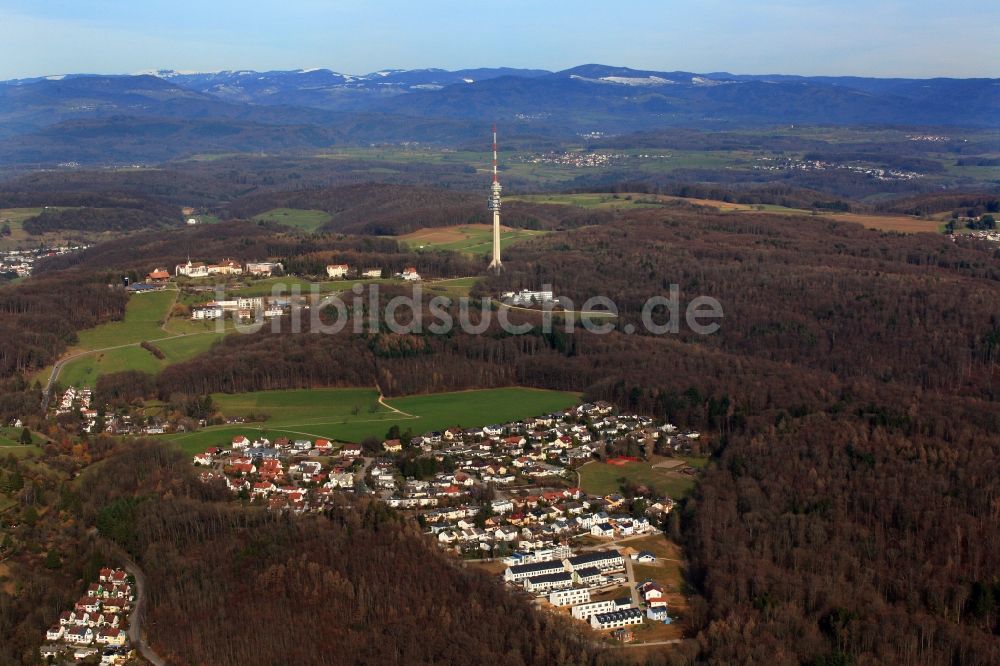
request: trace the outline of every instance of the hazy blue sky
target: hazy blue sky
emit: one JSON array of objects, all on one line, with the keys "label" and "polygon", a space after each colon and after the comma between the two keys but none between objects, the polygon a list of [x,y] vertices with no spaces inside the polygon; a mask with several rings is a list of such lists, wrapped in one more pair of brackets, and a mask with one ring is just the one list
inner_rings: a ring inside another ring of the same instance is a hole
[{"label": "hazy blue sky", "polygon": [[0,79],[74,72],[128,73],[157,67],[183,70],[328,68],[346,73],[364,73],[384,68],[509,66],[557,69],[593,62],[647,69],[747,73],[841,74],[888,76],[1000,76],[1000,2],[993,0],[641,0],[632,2],[539,0],[353,0],[198,0],[0,0]]}]

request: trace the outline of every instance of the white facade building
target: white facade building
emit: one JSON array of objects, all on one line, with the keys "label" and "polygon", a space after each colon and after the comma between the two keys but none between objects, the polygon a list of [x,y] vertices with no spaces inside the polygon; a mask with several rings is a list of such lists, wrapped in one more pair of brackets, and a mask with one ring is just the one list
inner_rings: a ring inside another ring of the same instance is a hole
[{"label": "white facade building", "polygon": [[549,602],[555,606],[573,606],[590,602],[590,590],[586,588],[571,588],[552,592],[549,596]]}]

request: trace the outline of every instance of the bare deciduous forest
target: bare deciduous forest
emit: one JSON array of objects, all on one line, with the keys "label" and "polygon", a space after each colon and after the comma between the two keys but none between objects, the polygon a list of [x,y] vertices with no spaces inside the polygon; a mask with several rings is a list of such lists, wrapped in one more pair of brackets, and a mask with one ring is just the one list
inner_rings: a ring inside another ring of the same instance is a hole
[{"label": "bare deciduous forest", "polygon": [[[487,278],[472,291],[477,296],[547,283],[577,303],[600,293],[617,301],[621,314],[614,332],[599,336],[577,329],[509,336],[494,323],[483,335],[401,336],[379,328],[360,335],[232,335],[204,355],[169,367],[155,378],[131,373],[103,377],[98,391],[115,401],[197,398],[207,393],[299,387],[379,385],[389,395],[517,384],[584,391],[585,396],[713,433],[712,460],[692,496],[679,507],[691,589],[692,640],[672,653],[677,663],[876,664],[994,664],[1000,659],[1000,253],[991,246],[929,234],[888,234],[815,218],[749,214],[736,216],[682,207],[624,213],[615,220],[542,237],[506,250],[502,276]],[[502,593],[493,582],[459,570],[390,513],[372,503],[299,521],[218,504],[212,488],[192,483],[187,460],[156,446],[139,445],[101,462],[101,480],[86,473],[63,510],[129,550],[145,565],[153,590],[150,631],[155,646],[182,663],[304,662],[404,663],[499,660],[503,663],[581,663],[604,660],[568,629]],[[123,315],[124,297],[103,286],[110,270],[135,270],[184,258],[183,245],[149,233],[102,245],[78,256],[53,259],[42,278],[1,291],[5,331],[1,357],[11,396],[27,395],[23,372],[51,361],[82,327]],[[295,270],[311,274],[336,257],[394,267],[417,259],[433,275],[478,274],[480,262],[447,253],[413,255],[391,240],[328,235],[307,237],[261,226],[233,223],[181,233],[202,252],[244,258],[281,257]],[[628,334],[648,296],[666,294],[677,283],[681,309],[697,294],[715,297],[726,311],[720,332],[703,338],[681,327],[677,335]],[[56,297],[92,304],[73,319],[49,322],[36,302]],[[290,628],[277,639],[265,629],[276,624]],[[538,321],[524,312],[511,318]]]}]

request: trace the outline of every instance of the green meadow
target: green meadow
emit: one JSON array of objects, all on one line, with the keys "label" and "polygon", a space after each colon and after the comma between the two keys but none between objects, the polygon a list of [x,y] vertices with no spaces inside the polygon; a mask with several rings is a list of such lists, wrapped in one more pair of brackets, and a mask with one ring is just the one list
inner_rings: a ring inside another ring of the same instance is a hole
[{"label": "green meadow", "polygon": [[474,427],[520,419],[570,407],[579,401],[579,395],[575,393],[523,388],[504,388],[409,396],[384,400],[388,407],[378,403],[378,393],[371,389],[310,389],[234,394],[212,394],[220,411],[228,417],[246,416],[252,413],[269,417],[263,422],[210,427],[196,432],[164,436],[178,444],[188,453],[197,453],[208,447],[226,444],[236,435],[265,433],[269,436],[305,437],[357,442],[368,436],[382,438],[393,424],[404,431],[409,428],[416,434],[453,427]]},{"label": "green meadow", "polygon": [[10,454],[19,457],[34,453],[39,455],[42,451],[39,445],[44,441],[42,437],[35,433],[31,433],[32,437],[32,443],[28,445],[22,444],[20,440],[22,429],[10,427],[0,427],[0,455],[6,455]]},{"label": "green meadow", "polygon": [[94,386],[98,377],[105,374],[133,370],[156,374],[168,365],[187,360],[208,351],[213,344],[225,335],[220,333],[210,332],[192,334],[161,340],[154,340],[150,342],[164,353],[165,359],[158,359],[151,353],[137,344],[92,353],[73,359],[64,365],[59,377],[59,382],[65,386]]},{"label": "green meadow", "polygon": [[[59,383],[65,386],[94,386],[98,377],[105,374],[133,370],[156,374],[168,365],[190,359],[209,350],[212,345],[223,337],[224,333],[216,332],[214,322],[194,322],[184,319],[167,320],[177,292],[163,291],[132,295],[128,302],[124,319],[79,332],[79,344],[75,351],[89,352],[65,362],[60,373]],[[165,359],[160,359],[139,345],[144,341],[150,342],[164,353]],[[45,379],[51,371],[50,367],[38,376]]]},{"label": "green meadow", "polygon": [[332,219],[331,215],[323,211],[285,208],[277,208],[257,215],[251,218],[255,221],[271,222],[311,232],[315,231]]},{"label": "green meadow", "polygon": [[166,290],[153,292],[133,294],[129,299],[123,320],[106,323],[91,329],[80,331],[78,347],[85,350],[90,350],[134,343],[164,337],[168,334],[161,328],[168,316],[169,310],[177,295],[175,291]]}]

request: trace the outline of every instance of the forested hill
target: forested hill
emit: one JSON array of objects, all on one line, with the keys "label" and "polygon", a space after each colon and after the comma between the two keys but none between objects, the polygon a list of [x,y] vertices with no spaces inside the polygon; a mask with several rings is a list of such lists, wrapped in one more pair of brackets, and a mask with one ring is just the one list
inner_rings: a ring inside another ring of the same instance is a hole
[{"label": "forested hill", "polygon": [[[850,663],[993,664],[999,659],[1000,531],[994,499],[1000,490],[1000,319],[1000,254],[989,245],[928,234],[889,234],[814,218],[751,214],[734,218],[705,210],[638,211],[612,223],[554,234],[510,248],[500,278],[490,278],[478,294],[550,283],[578,304],[586,297],[604,293],[619,301],[622,312],[617,331],[601,336],[578,330],[510,336],[494,325],[481,335],[405,336],[373,331],[364,336],[235,336],[206,355],[162,372],[150,396],[378,382],[389,395],[515,384],[585,391],[586,399],[602,399],[688,427],[717,431],[720,443],[694,497],[680,510],[696,596],[691,605],[701,659],[708,663]],[[628,334],[647,295],[668,293],[671,283],[679,284],[681,312],[695,295],[710,295],[722,302],[725,314],[720,332],[709,336]]]},{"label": "forested hill", "polygon": [[97,463],[84,469],[74,483],[59,484],[54,469],[75,469],[55,444],[48,465],[21,466],[13,457],[0,462],[0,478],[8,481],[23,474],[35,492],[53,496],[52,504],[29,527],[52,553],[61,553],[54,566],[25,566],[25,556],[7,561],[4,572],[22,582],[16,595],[0,591],[0,663],[36,663],[39,638],[63,607],[70,606],[101,565],[121,561],[120,548],[139,564],[146,576],[148,601],[143,626],[154,649],[171,664],[378,664],[382,665],[495,663],[515,666],[613,663],[565,618],[539,612],[524,599],[510,595],[486,573],[465,569],[427,541],[418,528],[379,503],[363,500],[315,516],[299,517],[231,503],[226,490],[200,482],[187,456],[156,441],[135,441],[123,445],[101,436],[88,442],[88,454]]},{"label": "forested hill", "polygon": [[[483,262],[444,252],[415,255],[392,239],[294,233],[287,228],[237,222],[125,238],[49,264],[42,278],[1,290],[5,382],[0,403],[6,420],[38,406],[23,377],[72,342],[74,329],[121,316],[124,296],[106,288],[108,274],[181,258],[187,241],[207,256],[284,257],[299,272],[317,271],[340,256],[396,266],[415,258],[433,274],[484,275],[473,296],[549,284],[579,305],[595,294],[613,297],[621,311],[614,330],[603,336],[564,327],[512,336],[494,323],[481,334],[395,334],[382,327],[330,335],[253,334],[228,336],[203,355],[168,367],[155,378],[108,374],[97,387],[126,401],[203,399],[206,393],[326,386],[380,386],[387,395],[518,385],[571,390],[712,435],[712,459],[692,496],[677,507],[689,568],[691,641],[675,649],[681,663],[873,664],[990,665],[1000,662],[1000,526],[996,504],[1000,485],[1000,250],[970,238],[876,232],[822,217],[681,207],[626,210],[599,224],[552,233],[506,248],[501,276],[485,276]],[[354,662],[401,663],[492,658],[503,663],[582,663],[602,659],[558,627],[446,562],[378,505],[359,505],[352,514],[289,522],[216,504],[208,486],[190,484],[190,465],[164,448],[142,448],[97,468],[75,496],[38,485],[78,526],[102,525],[149,568],[156,647],[184,663],[237,663],[259,653],[271,661],[319,659],[331,636]],[[726,314],[715,334],[644,334],[640,310],[647,296],[667,294],[678,285],[681,312],[699,294],[717,298]],[[294,628],[270,644],[266,632],[245,630],[279,622]],[[48,445],[54,459],[65,464],[74,441]],[[260,588],[279,591],[265,609],[250,605]],[[112,444],[92,437],[86,455],[104,453]],[[9,598],[2,617],[29,617]],[[984,207],[993,200],[964,195],[955,202]],[[537,315],[519,312],[511,319],[537,324]],[[442,627],[442,636],[425,637],[427,626]],[[398,286],[381,290],[385,300],[401,292]],[[488,601],[467,609],[470,596]],[[431,577],[417,576],[418,561]],[[380,639],[369,646],[365,630]]]},{"label": "forested hill", "polygon": [[[314,209],[329,213],[332,219],[322,227],[322,231],[371,235],[402,235],[417,229],[465,224],[482,224],[490,221],[481,193],[446,189],[403,185],[366,183],[362,184],[256,194],[237,199],[226,208],[227,215],[245,219],[276,208]],[[543,230],[563,229],[604,223],[613,218],[608,211],[582,209],[575,206],[534,204],[512,200],[504,206],[503,224],[510,227]]]}]

